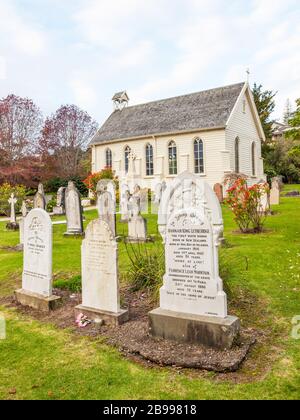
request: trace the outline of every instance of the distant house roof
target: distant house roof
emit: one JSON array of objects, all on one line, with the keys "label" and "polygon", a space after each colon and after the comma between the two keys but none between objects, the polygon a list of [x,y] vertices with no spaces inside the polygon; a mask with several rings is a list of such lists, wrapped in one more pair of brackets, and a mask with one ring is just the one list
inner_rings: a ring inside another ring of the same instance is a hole
[{"label": "distant house roof", "polygon": [[283,136],[284,134],[285,133],[293,129],[291,128],[293,127],[289,126],[289,125],[274,121],[272,127],[272,135],[275,136]]},{"label": "distant house roof", "polygon": [[172,98],[129,107],[119,110],[115,110],[99,130],[92,140],[90,145],[125,139],[130,139],[147,136],[163,134],[169,134],[183,132],[190,130],[220,128],[225,126],[227,122],[245,83],[237,84]]}]

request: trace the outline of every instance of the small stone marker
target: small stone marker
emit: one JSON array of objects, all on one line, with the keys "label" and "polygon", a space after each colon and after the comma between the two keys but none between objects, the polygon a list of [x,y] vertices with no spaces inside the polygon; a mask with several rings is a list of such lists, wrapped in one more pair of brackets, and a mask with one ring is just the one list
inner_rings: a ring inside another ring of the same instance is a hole
[{"label": "small stone marker", "polygon": [[214,185],[214,191],[217,196],[220,203],[223,203],[224,199],[223,191],[223,187],[222,184],[218,183]]},{"label": "small stone marker", "polygon": [[69,181],[68,186],[65,192],[65,202],[67,225],[67,231],[64,236],[84,236],[82,211],[81,200],[80,194],[75,185],[73,181]]},{"label": "small stone marker", "polygon": [[64,215],[65,213],[65,195],[66,187],[61,187],[58,189],[57,196],[57,203],[55,207],[53,209],[53,213],[56,215]]},{"label": "small stone marker", "polygon": [[277,178],[273,178],[275,179],[272,179],[272,187],[270,191],[270,205],[279,205],[280,203],[280,186],[279,182]]},{"label": "small stone marker", "polygon": [[40,208],[45,210],[46,208],[46,198],[44,192],[44,188],[42,183],[39,183],[37,192],[35,195],[33,205],[34,208]]},{"label": "small stone marker", "polygon": [[81,313],[94,321],[100,320],[108,324],[119,325],[128,320],[128,311],[120,309],[119,285],[118,274],[118,248],[114,235],[109,226],[104,220],[96,219],[89,224],[86,230],[85,238],[82,243],[82,305],[76,307],[75,310],[76,319]]},{"label": "small stone marker", "polygon": [[23,305],[32,307],[39,310],[46,311],[54,309],[60,298],[52,295],[52,224],[51,219],[45,210],[37,208],[31,211],[26,217],[24,221],[24,251],[22,283],[22,289],[15,291],[17,301]]},{"label": "small stone marker", "polygon": [[130,215],[128,223],[128,235],[127,242],[147,242],[147,220],[141,216],[141,205],[140,190],[136,189],[134,194],[131,197],[129,203]]},{"label": "small stone marker", "polygon": [[149,313],[150,325],[150,333],[154,336],[183,342],[196,343],[220,349],[231,348],[239,331],[240,325],[238,318],[227,316],[227,298],[223,288],[223,283],[219,275],[218,250],[223,230],[222,214],[219,202],[215,194],[206,182],[186,172],[175,179],[165,192],[160,209],[158,222],[165,242],[166,272],[160,292],[160,308]]}]

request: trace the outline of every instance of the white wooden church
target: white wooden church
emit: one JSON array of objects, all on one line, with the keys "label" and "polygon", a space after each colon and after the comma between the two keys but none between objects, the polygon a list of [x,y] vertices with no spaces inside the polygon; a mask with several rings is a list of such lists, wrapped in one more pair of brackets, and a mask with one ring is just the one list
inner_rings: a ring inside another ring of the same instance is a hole
[{"label": "white wooden church", "polygon": [[223,183],[224,176],[233,172],[243,173],[249,177],[251,184],[265,178],[261,150],[261,145],[265,138],[251,90],[248,83],[246,82],[186,95],[135,106],[128,106],[129,99],[126,92],[117,93],[112,99],[116,108],[91,141],[92,155],[92,172],[97,172],[106,167],[112,168],[118,177],[123,178],[128,170],[129,156],[135,155],[135,169],[140,180],[141,186],[154,189],[154,185],[159,181],[165,180],[167,183],[182,172],[189,171],[206,180],[212,186],[217,183]]}]

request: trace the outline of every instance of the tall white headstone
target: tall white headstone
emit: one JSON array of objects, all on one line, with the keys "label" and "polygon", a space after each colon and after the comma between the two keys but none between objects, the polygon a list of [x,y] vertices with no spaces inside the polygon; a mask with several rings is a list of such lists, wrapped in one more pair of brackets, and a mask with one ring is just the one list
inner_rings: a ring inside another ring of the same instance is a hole
[{"label": "tall white headstone", "polygon": [[121,310],[120,305],[118,270],[118,248],[114,235],[109,226],[106,222],[100,219],[96,219],[89,224],[86,230],[85,238],[82,243],[82,305],[76,307],[76,315],[81,313],[94,320],[99,320],[116,325],[120,324],[128,319],[128,311]]},{"label": "tall white headstone", "polygon": [[121,218],[121,222],[125,223],[128,222],[129,216],[129,204],[130,194],[129,187],[127,184],[123,183],[121,183],[120,188],[120,204]]},{"label": "tall white headstone", "polygon": [[278,178],[274,178],[272,181],[272,187],[270,193],[270,205],[279,205],[280,203],[280,184]]},{"label": "tall white headstone", "polygon": [[222,213],[219,201],[214,192],[206,182],[186,172],[181,175],[167,188],[160,207],[158,222],[165,244],[166,271],[160,293],[160,308],[149,313],[152,335],[182,341],[199,343],[219,348],[231,347],[239,328],[239,322],[237,318],[227,316],[227,299],[219,273],[218,249],[223,231],[223,224]]},{"label": "tall white headstone", "polygon": [[74,182],[70,181],[67,188],[65,192],[65,204],[67,224],[67,231],[64,236],[76,236],[84,234],[83,226],[83,222],[81,200],[80,194],[75,186]]},{"label": "tall white headstone", "polygon": [[65,214],[65,195],[66,187],[60,187],[57,192],[56,206],[53,209],[53,213],[57,215],[61,215]]},{"label": "tall white headstone", "polygon": [[34,201],[33,206],[35,208],[40,208],[45,210],[46,208],[46,199],[44,191],[44,188],[42,183],[39,183],[38,188],[38,190],[34,197]]},{"label": "tall white headstone", "polygon": [[37,309],[46,310],[52,309],[53,305],[59,298],[52,295],[52,224],[51,219],[45,210],[37,208],[29,212],[24,221],[24,247],[23,262],[22,289],[16,292],[17,300],[24,305],[32,306]]},{"label": "tall white headstone", "polygon": [[98,215],[101,220],[103,220],[108,223],[109,226],[112,231],[114,236],[116,236],[116,206],[115,208],[116,203],[112,196],[111,192],[105,190],[102,192],[98,193],[97,205]]},{"label": "tall white headstone", "polygon": [[11,209],[10,214],[10,223],[12,224],[16,224],[16,219],[15,206],[17,202],[17,200],[14,194],[15,193],[12,193],[9,200],[8,201],[10,205]]}]

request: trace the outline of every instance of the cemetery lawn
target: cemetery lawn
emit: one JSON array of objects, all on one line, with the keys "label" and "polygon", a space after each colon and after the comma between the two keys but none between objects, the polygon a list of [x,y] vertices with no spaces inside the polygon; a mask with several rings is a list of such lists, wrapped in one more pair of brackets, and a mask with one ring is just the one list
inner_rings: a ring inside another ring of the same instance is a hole
[{"label": "cemetery lawn", "polygon": [[[240,317],[244,326],[256,330],[258,342],[239,372],[221,375],[208,372],[155,367],[127,359],[115,349],[107,345],[102,338],[87,338],[36,320],[4,305],[6,297],[12,295],[13,291],[21,286],[22,254],[6,248],[15,246],[18,242],[18,233],[5,231],[5,222],[0,222],[0,314],[5,316],[7,327],[7,338],[0,341],[0,399],[300,399],[300,341],[292,337],[292,318],[300,314],[300,198],[282,198],[281,205],[273,208],[274,214],[267,219],[265,232],[260,235],[244,235],[238,234],[230,212],[224,208],[226,246],[221,249],[222,268],[230,298],[230,312]],[[80,239],[64,238],[65,225],[54,225],[53,267],[55,279],[69,278],[80,274]],[[120,242],[119,250],[121,279],[124,284],[128,260],[125,246]],[[150,215],[148,219],[150,234],[156,235],[160,242],[156,226],[156,216]],[[96,217],[96,211],[86,212],[86,223]],[[126,225],[118,224],[118,233],[125,233]],[[289,186],[287,190],[300,189],[299,186]],[[157,242],[146,246],[157,248]]]}]

